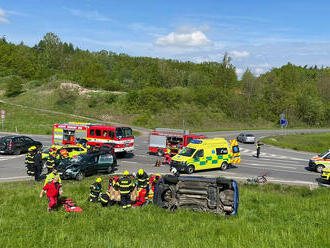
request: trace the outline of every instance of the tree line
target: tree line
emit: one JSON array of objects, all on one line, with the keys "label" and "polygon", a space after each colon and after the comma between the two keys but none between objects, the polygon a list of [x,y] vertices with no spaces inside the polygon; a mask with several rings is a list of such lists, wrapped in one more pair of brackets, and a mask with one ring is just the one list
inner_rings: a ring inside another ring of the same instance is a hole
[{"label": "tree line", "polygon": [[248,68],[239,80],[230,58],[226,53],[220,62],[211,62],[197,63],[155,58],[141,57],[133,57],[126,54],[117,54],[113,52],[104,50],[97,52],[79,49],[70,43],[62,42],[59,37],[52,33],[47,33],[39,43],[32,47],[27,46],[22,43],[14,44],[7,41],[4,36],[0,41],[0,83],[5,79],[7,86],[6,96],[10,97],[20,94],[22,85],[29,81],[37,80],[45,82],[53,78],[69,80],[79,83],[82,87],[102,89],[112,91],[126,91],[124,105],[127,112],[142,112],[151,113],[169,111],[175,111],[183,106],[189,106],[196,111],[208,111],[209,115],[222,115],[235,121],[251,121],[259,119],[275,123],[279,122],[279,114],[285,113],[291,124],[297,125],[320,126],[330,125],[330,69],[322,67],[297,66],[290,63],[279,68],[274,68],[259,76],[255,76]]}]

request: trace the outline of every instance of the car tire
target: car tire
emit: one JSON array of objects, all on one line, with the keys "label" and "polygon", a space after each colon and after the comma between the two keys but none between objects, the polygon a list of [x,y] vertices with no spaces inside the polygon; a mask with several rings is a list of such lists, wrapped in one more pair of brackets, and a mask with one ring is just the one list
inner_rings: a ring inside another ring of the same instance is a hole
[{"label": "car tire", "polygon": [[324,165],[317,165],[316,168],[316,172],[321,173],[322,171],[325,167]]},{"label": "car tire", "polygon": [[77,182],[78,181],[82,181],[83,180],[85,176],[83,172],[79,172],[76,177]]},{"label": "car tire", "polygon": [[161,157],[164,156],[164,150],[162,149],[158,149],[157,151],[157,155]]},{"label": "car tire", "polygon": [[107,169],[107,173],[110,174],[113,172],[113,166],[109,166]]},{"label": "car tire", "polygon": [[222,162],[221,167],[220,165],[220,170],[221,170],[225,171],[228,167],[228,163],[226,162]]},{"label": "car tire", "polygon": [[189,174],[191,174],[195,171],[195,167],[193,165],[189,165],[186,169],[186,173]]}]

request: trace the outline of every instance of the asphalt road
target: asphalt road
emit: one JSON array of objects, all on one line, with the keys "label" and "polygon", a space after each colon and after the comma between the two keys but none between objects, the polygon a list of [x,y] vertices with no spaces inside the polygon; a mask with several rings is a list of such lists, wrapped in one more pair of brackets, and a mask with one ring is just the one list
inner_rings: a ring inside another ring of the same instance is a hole
[{"label": "asphalt road", "polygon": [[[309,159],[315,154],[312,153],[302,152],[279,148],[266,145],[262,146],[260,159],[255,157],[256,150],[254,144],[240,144],[241,158],[241,162],[238,167],[229,169],[225,171],[215,170],[208,170],[196,173],[193,175],[204,176],[222,176],[239,180],[246,180],[246,178],[254,177],[261,174],[266,173],[268,177],[269,181],[280,183],[296,184],[317,185],[320,176],[317,172],[312,172],[307,169]],[[149,173],[169,173],[169,166],[154,167],[155,162],[159,157],[148,154],[148,136],[141,136],[135,138],[135,153],[129,154],[124,158],[118,160],[118,173],[122,172],[127,169],[131,172],[136,172],[140,167]],[[25,155],[12,156],[14,155],[0,155],[0,182],[16,180],[27,179],[24,163]],[[222,137],[229,139],[235,138],[239,131],[226,131],[222,132],[209,132],[203,134],[209,137]],[[250,132],[256,135],[257,139],[267,136],[274,135],[284,134],[283,130],[256,130]],[[330,132],[330,129],[311,129],[307,130],[287,130],[285,134],[301,133]],[[41,141],[45,147],[51,145],[51,136],[37,135],[28,135],[33,139]],[[7,135],[0,132],[0,136]]]}]

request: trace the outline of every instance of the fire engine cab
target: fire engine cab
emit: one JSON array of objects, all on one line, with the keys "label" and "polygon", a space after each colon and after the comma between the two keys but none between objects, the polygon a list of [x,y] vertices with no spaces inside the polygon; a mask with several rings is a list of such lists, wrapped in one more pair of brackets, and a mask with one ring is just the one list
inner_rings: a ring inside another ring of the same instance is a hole
[{"label": "fire engine cab", "polygon": [[167,149],[170,149],[171,155],[178,154],[179,150],[188,145],[192,140],[197,139],[201,139],[206,138],[206,136],[191,134],[189,130],[174,129],[164,128],[157,128],[149,134],[149,152],[156,154],[159,156],[163,156],[167,151]]},{"label": "fire engine cab", "polygon": [[99,124],[84,123],[72,122],[67,123],[55,124],[53,126],[53,132],[52,143],[56,145],[62,145],[71,144],[73,145],[80,142],[82,140],[87,140],[87,145],[94,146],[101,146],[105,144],[112,144],[116,153],[121,153],[132,152],[134,149],[134,137],[132,133],[132,129],[128,127],[108,126]]}]

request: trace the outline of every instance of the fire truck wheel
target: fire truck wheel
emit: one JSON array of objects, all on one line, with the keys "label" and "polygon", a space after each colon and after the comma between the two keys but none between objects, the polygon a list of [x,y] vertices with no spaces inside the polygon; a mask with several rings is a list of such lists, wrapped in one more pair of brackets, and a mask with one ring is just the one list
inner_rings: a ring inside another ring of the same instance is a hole
[{"label": "fire truck wheel", "polygon": [[164,150],[162,149],[158,149],[157,154],[159,156],[164,156]]}]

